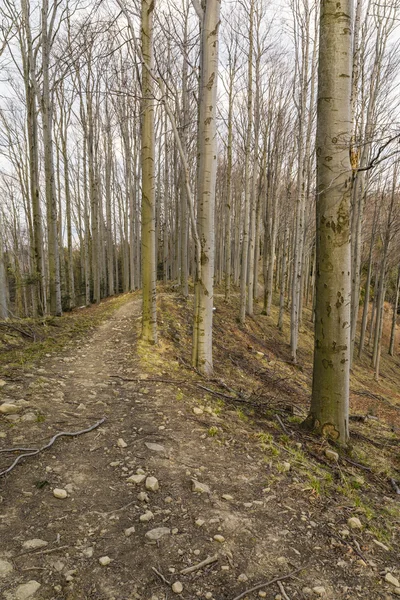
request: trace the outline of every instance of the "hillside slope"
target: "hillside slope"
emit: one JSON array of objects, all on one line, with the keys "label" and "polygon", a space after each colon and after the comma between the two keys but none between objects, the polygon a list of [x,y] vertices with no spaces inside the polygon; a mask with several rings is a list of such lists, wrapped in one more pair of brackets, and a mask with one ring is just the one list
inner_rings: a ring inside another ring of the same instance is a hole
[{"label": "hillside slope", "polygon": [[[139,341],[140,301],[138,294],[122,296],[99,310],[94,330],[79,327],[69,336],[60,340],[46,352],[46,340],[21,342],[17,363],[14,349],[2,354],[0,401],[16,405],[18,412],[0,417],[0,470],[10,465],[17,452],[3,452],[10,448],[32,448],[45,445],[57,432],[77,432],[106,419],[98,428],[77,437],[57,439],[50,449],[27,459],[0,480],[2,502],[0,513],[0,596],[8,600],[31,598],[46,600],[202,598],[221,600],[264,598],[390,599],[400,594],[399,544],[400,504],[389,479],[399,480],[398,411],[396,359],[384,360],[382,382],[373,384],[371,371],[358,365],[353,374],[352,415],[376,417],[351,421],[351,444],[345,452],[305,433],[299,425],[306,413],[310,387],[312,338],[311,328],[305,321],[298,367],[289,364],[286,334],[275,330],[276,315],[249,319],[245,328],[238,327],[236,297],[227,305],[218,294],[215,299],[215,376],[206,382],[190,368],[191,305],[166,288],[159,289],[160,345],[149,350]],[[66,498],[55,498],[54,489],[66,490]],[[87,320],[91,309],[73,318]],[[197,566],[209,557],[208,565]]]}]

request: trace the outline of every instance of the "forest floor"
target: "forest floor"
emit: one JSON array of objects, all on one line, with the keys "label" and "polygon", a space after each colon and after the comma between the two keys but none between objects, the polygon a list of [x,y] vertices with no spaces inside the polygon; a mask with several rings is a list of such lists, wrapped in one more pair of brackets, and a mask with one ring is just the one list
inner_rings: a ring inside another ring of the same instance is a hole
[{"label": "forest floor", "polygon": [[[370,418],[351,421],[351,445],[342,451],[304,432],[299,425],[306,414],[310,391],[312,341],[311,324],[303,324],[298,366],[290,365],[287,334],[276,331],[276,310],[270,318],[258,315],[242,328],[236,323],[237,298],[227,305],[220,296],[215,297],[215,377],[205,381],[190,368],[191,306],[176,294],[162,287],[159,294],[159,345],[148,350],[140,340],[140,295],[128,294],[61,318],[48,334],[41,324],[16,324],[25,334],[10,330],[0,338],[0,401],[18,407],[0,417],[0,471],[8,467],[19,452],[4,452],[10,448],[36,448],[46,445],[56,433],[81,431],[105,419],[101,425],[79,437],[59,437],[49,449],[25,459],[0,480],[0,600],[122,600],[209,599],[220,600],[257,599],[307,600],[315,598],[388,600],[400,595],[400,498],[389,481],[399,481],[400,379],[399,359],[383,357],[381,382],[374,382],[367,355],[353,370],[351,414]],[[210,563],[198,569],[197,565],[209,557]],[[251,588],[279,579],[253,592]]]}]

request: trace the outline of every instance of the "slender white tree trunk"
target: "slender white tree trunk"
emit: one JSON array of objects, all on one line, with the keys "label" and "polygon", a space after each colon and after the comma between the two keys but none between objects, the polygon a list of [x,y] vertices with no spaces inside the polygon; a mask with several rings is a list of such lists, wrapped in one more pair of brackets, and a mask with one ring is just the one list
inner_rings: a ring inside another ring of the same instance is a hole
[{"label": "slender white tree trunk", "polygon": [[220,22],[220,0],[207,0],[202,3],[201,41],[199,103],[198,156],[198,181],[197,200],[198,204],[197,221],[197,229],[201,244],[200,264],[197,265],[197,279],[195,289],[195,308],[193,346],[193,366],[206,375],[210,374],[213,368],[212,355],[213,282],[214,268],[214,221],[217,156],[216,114],[218,68],[218,34]]},{"label": "slender white tree trunk", "polygon": [[143,63],[142,68],[142,134],[141,138],[142,174],[142,226],[141,230],[142,278],[143,301],[142,314],[142,338],[147,342],[153,344],[157,342],[156,301],[155,210],[155,150],[154,127],[154,103],[153,80],[150,70],[153,66],[153,32],[154,0],[142,0],[141,12],[142,26],[141,33]]}]

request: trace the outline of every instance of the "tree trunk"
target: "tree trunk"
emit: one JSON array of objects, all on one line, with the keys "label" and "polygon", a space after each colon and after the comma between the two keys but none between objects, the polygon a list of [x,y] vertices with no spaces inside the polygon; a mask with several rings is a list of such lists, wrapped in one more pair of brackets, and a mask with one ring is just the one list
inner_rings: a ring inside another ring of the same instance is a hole
[{"label": "tree trunk", "polygon": [[316,308],[313,383],[310,413],[307,419],[308,425],[318,433],[332,438],[345,445],[348,439],[350,335],[351,268],[350,243],[350,211],[351,169],[349,151],[351,132],[351,113],[350,104],[351,92],[352,8],[350,0],[344,0],[338,12],[334,0],[324,0],[321,4],[316,148],[317,156],[317,191],[316,210],[317,222],[316,255]]},{"label": "tree trunk", "polygon": [[142,32],[141,36],[143,61],[142,68],[142,136],[141,152],[142,174],[142,206],[141,213],[142,219],[141,238],[143,303],[142,308],[142,339],[148,343],[153,344],[157,343],[156,298],[155,212],[155,172],[154,165],[155,157],[153,79],[150,71],[153,66],[153,22],[154,0],[142,0],[141,10]]},{"label": "tree trunk", "polygon": [[199,96],[198,163],[198,177],[197,200],[198,204],[197,219],[198,236],[201,241],[201,251],[200,262],[197,266],[195,293],[195,306],[193,348],[193,365],[205,375],[211,374],[213,368],[212,353],[213,286],[214,264],[214,221],[217,154],[216,113],[218,68],[218,33],[220,22],[220,0],[208,0],[202,3],[203,9],[201,28],[200,75]]}]

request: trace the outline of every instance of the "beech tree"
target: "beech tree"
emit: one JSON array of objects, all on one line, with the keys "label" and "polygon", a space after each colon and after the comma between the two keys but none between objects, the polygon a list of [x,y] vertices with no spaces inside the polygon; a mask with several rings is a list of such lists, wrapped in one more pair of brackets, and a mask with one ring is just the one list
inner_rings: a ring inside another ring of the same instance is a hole
[{"label": "beech tree", "polygon": [[351,133],[351,120],[352,24],[352,9],[350,0],[343,0],[339,10],[334,0],[325,0],[321,3],[319,53],[317,125],[316,144],[317,163],[316,238],[316,291],[314,359],[312,397],[308,423],[315,431],[345,444],[348,438],[349,398],[351,270],[350,263],[350,224],[351,170],[349,149]]}]

